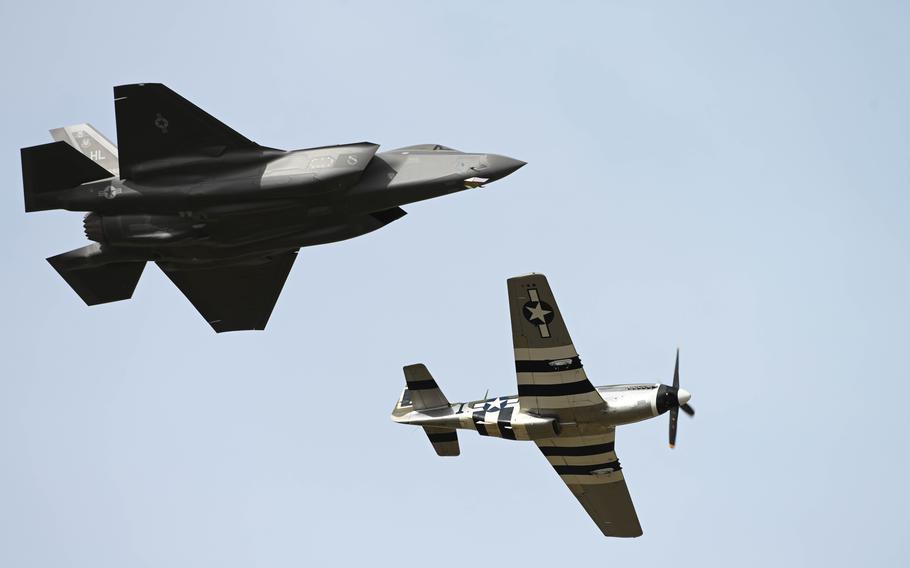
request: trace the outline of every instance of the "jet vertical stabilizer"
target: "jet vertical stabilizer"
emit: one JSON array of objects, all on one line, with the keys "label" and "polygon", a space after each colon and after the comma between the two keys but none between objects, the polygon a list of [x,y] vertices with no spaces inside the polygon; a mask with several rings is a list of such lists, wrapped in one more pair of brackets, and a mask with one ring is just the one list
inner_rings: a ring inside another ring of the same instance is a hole
[{"label": "jet vertical stabilizer", "polygon": [[49,130],[53,140],[65,142],[111,172],[114,176],[119,177],[119,165],[118,152],[115,145],[89,123],[83,123]]}]

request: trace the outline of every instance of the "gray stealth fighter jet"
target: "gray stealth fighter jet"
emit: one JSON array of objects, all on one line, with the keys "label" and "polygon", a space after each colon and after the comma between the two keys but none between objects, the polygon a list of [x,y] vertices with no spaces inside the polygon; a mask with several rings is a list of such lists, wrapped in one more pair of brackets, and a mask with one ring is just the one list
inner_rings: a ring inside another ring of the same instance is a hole
[{"label": "gray stealth fighter jet", "polygon": [[458,429],[473,430],[483,436],[533,441],[606,537],[638,537],[642,532],[614,447],[616,427],[644,420],[670,412],[669,440],[671,448],[675,446],[679,410],[693,417],[695,411],[688,403],[692,395],[679,385],[679,354],[678,350],[672,386],[655,383],[625,384],[595,387],[588,379],[546,278],[542,273],[508,279],[508,287],[518,394],[466,403],[449,403],[425,366],[418,364],[404,367],[406,387],[391,415],[394,422],[422,426],[439,456],[459,456]]},{"label": "gray stealth fighter jet", "polygon": [[130,299],[147,261],[155,261],[216,331],[264,329],[300,247],[340,241],[374,231],[407,214],[399,206],[476,187],[501,179],[523,166],[524,162],[496,154],[466,153],[435,144],[417,145],[378,154],[376,144],[362,143],[288,151],[264,147],[252,142],[163,85],[147,83],[114,87],[118,148],[86,124],[51,130],[57,142],[21,149],[26,212],[56,209],[90,212],[84,219],[85,234],[94,244],[49,258],[50,263],[88,305]]}]

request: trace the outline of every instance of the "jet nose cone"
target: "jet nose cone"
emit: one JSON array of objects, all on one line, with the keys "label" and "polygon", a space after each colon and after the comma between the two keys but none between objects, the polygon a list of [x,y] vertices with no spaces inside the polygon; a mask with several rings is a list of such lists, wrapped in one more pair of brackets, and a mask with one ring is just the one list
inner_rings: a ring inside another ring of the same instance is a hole
[{"label": "jet nose cone", "polygon": [[489,175],[493,179],[500,179],[514,172],[526,164],[526,162],[501,155],[491,154],[487,156],[487,163]]},{"label": "jet nose cone", "polygon": [[679,389],[677,394],[678,402],[680,406],[687,404],[691,398],[691,394],[687,390],[683,389]]}]

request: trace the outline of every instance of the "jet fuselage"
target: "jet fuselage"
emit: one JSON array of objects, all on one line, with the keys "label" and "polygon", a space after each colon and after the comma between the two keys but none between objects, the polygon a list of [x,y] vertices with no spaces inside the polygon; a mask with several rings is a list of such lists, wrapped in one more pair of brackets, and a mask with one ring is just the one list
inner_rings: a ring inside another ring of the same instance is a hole
[{"label": "jet fuselage", "polygon": [[25,212],[59,209],[88,212],[83,225],[92,244],[47,258],[51,265],[88,306],[130,299],[148,261],[153,261],[169,277],[217,332],[264,328],[301,247],[344,240],[374,231],[407,214],[399,206],[480,186],[501,179],[524,165],[521,161],[494,154],[460,152],[434,143],[377,153],[378,145],[369,142],[286,151],[258,145],[160,83],[141,83],[114,87],[118,146],[86,123],[51,130],[55,142],[21,149]]},{"label": "jet fuselage", "polygon": [[338,241],[369,233],[404,215],[398,206],[460,191],[500,179],[525,164],[500,155],[463,153],[436,145],[421,145],[376,154],[376,145],[365,143],[285,152],[273,150],[236,152],[218,157],[199,156],[165,164],[145,164],[137,180],[109,178],[41,197],[62,209],[91,212],[85,219],[86,236],[104,246],[105,262],[113,258],[195,264],[241,260],[246,256],[261,256],[271,250],[284,250]]}]

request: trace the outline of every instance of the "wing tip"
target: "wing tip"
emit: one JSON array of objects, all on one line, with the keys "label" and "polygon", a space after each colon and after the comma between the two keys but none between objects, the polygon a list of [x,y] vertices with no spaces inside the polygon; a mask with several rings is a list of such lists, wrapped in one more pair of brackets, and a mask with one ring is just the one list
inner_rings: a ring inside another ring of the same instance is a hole
[{"label": "wing tip", "polygon": [[540,272],[529,272],[529,273],[513,276],[507,279],[507,285],[519,285],[522,283],[539,279],[543,281],[549,287],[548,280],[545,274]]},{"label": "wing tip", "polygon": [[163,83],[151,82],[141,82],[139,83],[131,83],[127,84],[115,85],[114,88],[115,92],[119,89],[135,88],[146,87],[157,87],[164,86]]}]

